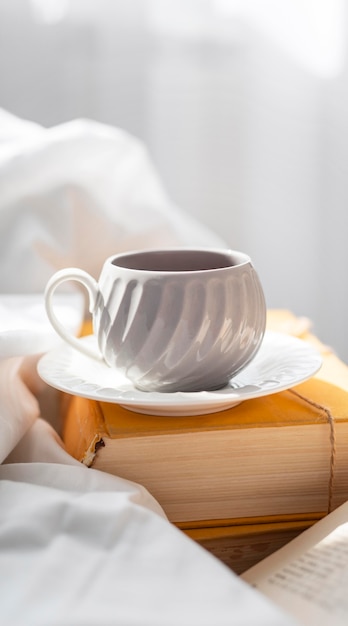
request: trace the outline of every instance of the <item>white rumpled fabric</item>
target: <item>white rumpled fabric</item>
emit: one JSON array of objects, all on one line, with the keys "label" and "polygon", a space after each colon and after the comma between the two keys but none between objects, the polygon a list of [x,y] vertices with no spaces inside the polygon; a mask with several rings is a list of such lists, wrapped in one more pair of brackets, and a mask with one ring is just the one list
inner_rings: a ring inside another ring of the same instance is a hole
[{"label": "white rumpled fabric", "polygon": [[[170,245],[222,245],[215,236],[176,209],[166,198],[145,149],[138,141],[121,131],[86,121],[76,121],[49,130],[0,112],[0,371],[0,623],[9,626],[245,626],[291,626],[292,620],[168,522],[161,507],[142,486],[83,466],[67,453],[59,436],[58,392],[45,385],[36,374],[36,363],[41,354],[57,344],[58,339],[48,325],[43,306],[43,288],[48,277],[58,267],[75,264],[97,274],[105,257],[121,249]],[[57,305],[73,331],[77,332],[84,313],[84,300],[73,292],[62,295]]]},{"label": "white rumpled fabric", "polygon": [[82,267],[98,278],[104,259],[116,252],[133,249],[177,245],[222,245],[221,240],[192,218],[186,215],[170,201],[143,144],[120,129],[87,120],[76,120],[48,129],[19,120],[6,112],[0,110],[0,239],[1,243],[0,288],[3,293],[41,292],[54,270],[69,266]]}]

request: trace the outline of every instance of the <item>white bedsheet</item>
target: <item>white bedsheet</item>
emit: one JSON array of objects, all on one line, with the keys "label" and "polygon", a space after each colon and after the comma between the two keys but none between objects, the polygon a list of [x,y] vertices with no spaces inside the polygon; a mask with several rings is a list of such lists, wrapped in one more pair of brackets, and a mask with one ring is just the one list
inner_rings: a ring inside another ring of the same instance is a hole
[{"label": "white bedsheet", "polygon": [[220,626],[225,625],[290,626],[294,623],[257,592],[249,587],[222,564],[169,523],[159,505],[142,486],[83,466],[66,453],[58,436],[48,422],[38,417],[0,468],[0,623],[9,626],[83,626],[134,626]]},{"label": "white bedsheet", "polygon": [[[100,245],[93,249],[79,245],[79,237],[89,236],[96,223],[109,224],[115,251],[137,241],[137,247],[163,243],[217,245],[217,239],[172,208],[160,191],[142,147],[122,133],[87,122],[47,131],[2,113],[0,117],[0,266],[0,412],[0,624],[7,626],[223,626],[290,626],[294,622],[209,554],[169,523],[159,505],[142,486],[82,466],[67,453],[59,436],[57,393],[42,382],[36,372],[36,363],[40,354],[56,344],[57,338],[47,325],[43,309],[42,292],[46,278],[60,265],[73,261],[80,266],[96,271],[106,250]],[[73,330],[77,330],[83,314],[83,303],[68,293],[61,304]],[[136,180],[142,181],[142,194],[133,193],[132,171]],[[114,178],[121,180],[123,170],[129,185],[114,185]],[[77,190],[78,204],[72,206],[71,185]],[[57,217],[57,209],[62,211],[63,227]],[[128,207],[127,218],[123,219],[122,207]],[[139,217],[143,199],[142,222]],[[135,224],[128,218],[138,216]],[[147,206],[151,217],[147,222]]]}]

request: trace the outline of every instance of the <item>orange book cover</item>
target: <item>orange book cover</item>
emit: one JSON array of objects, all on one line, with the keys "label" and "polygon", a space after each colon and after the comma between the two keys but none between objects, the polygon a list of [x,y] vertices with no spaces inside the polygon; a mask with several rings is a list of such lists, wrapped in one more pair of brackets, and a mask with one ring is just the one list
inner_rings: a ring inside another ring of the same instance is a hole
[{"label": "orange book cover", "polygon": [[220,526],[216,521],[260,518],[267,521],[271,515],[280,520],[289,515],[323,515],[348,499],[348,367],[310,333],[302,320],[286,312],[270,312],[270,327],[300,335],[318,346],[323,356],[323,367],[313,378],[289,390],[246,401],[229,409],[205,415],[176,417],[143,415],[114,404],[71,396],[64,420],[63,438],[68,451],[76,458],[87,465],[140,483],[146,487],[160,503],[172,522],[192,525],[202,521],[205,526]]}]

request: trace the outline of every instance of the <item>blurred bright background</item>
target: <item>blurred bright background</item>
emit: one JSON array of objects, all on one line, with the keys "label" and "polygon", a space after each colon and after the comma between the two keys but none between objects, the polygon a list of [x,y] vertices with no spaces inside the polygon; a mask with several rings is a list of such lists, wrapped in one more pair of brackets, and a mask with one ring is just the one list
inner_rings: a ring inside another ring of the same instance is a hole
[{"label": "blurred bright background", "polygon": [[348,20],[346,0],[145,0],[0,0],[0,107],[16,115],[49,126],[83,116],[122,128],[144,140],[171,199],[223,237],[230,247],[249,252],[263,282],[268,307],[288,309],[312,319],[314,331],[348,362],[348,288],[346,275],[348,267],[348,80],[347,57]]}]

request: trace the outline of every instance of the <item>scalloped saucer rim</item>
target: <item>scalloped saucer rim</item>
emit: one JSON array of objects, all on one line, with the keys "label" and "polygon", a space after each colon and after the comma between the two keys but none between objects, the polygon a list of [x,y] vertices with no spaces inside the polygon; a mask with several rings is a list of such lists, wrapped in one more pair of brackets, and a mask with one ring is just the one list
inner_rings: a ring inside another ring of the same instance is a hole
[{"label": "scalloped saucer rim", "polygon": [[[132,383],[117,371],[110,368],[104,362],[95,360],[80,353],[64,342],[42,356],[38,363],[38,372],[41,378],[51,386],[69,394],[105,402],[116,403],[129,410],[139,413],[166,416],[190,416],[218,412],[236,406],[243,401],[283,391],[309,379],[319,370],[322,364],[322,358],[318,350],[308,343],[296,337],[271,331],[266,331],[261,347],[251,363],[247,366],[224,387],[216,391],[184,392],[165,393],[159,392],[144,392],[136,389]],[[91,344],[96,343],[95,337],[91,335],[80,339]]]}]

